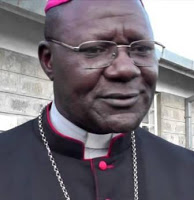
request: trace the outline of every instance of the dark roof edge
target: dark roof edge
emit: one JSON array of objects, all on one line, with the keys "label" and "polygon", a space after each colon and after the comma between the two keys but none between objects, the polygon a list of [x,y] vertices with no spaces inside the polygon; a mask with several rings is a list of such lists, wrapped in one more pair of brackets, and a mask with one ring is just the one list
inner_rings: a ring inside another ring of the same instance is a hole
[{"label": "dark roof edge", "polygon": [[21,8],[17,6],[12,5],[8,3],[0,1],[0,9],[2,9],[13,13],[24,17],[37,22],[44,24],[45,18],[45,16],[38,14],[35,13],[25,9]]},{"label": "dark roof edge", "polygon": [[160,61],[159,66],[162,67],[166,68],[181,74],[194,78],[194,61],[181,56],[174,53],[170,51],[166,50],[165,50],[164,54]]}]

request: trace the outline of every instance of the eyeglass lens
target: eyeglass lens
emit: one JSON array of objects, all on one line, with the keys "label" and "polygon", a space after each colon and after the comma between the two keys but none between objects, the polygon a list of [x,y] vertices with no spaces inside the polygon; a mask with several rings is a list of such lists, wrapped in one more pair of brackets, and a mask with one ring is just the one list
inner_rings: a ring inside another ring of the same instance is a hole
[{"label": "eyeglass lens", "polygon": [[[83,55],[87,61],[88,68],[101,68],[109,66],[117,56],[118,54],[118,49],[116,43],[107,41],[90,41],[92,42],[87,42],[82,44],[80,47],[80,51]],[[155,65],[160,58],[163,50],[161,46],[156,44],[152,41],[140,41],[136,42],[133,42],[131,46],[127,47],[127,44],[125,48],[126,48],[129,55],[134,62],[136,66],[143,66],[150,67]]]}]

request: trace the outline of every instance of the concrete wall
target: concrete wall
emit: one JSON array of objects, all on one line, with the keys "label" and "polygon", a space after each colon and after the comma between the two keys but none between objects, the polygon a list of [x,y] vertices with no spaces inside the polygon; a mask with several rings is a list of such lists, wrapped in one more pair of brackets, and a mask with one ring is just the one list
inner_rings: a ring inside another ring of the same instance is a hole
[{"label": "concrete wall", "polygon": [[158,123],[160,128],[159,129],[159,135],[165,139],[176,144],[183,146],[185,146],[185,106],[184,102],[185,98],[166,93],[160,93],[159,96],[159,105],[158,107],[160,111],[159,110],[159,115],[161,115],[157,118],[159,119]]},{"label": "concrete wall", "polygon": [[[0,22],[1,26],[0,33],[0,131],[4,131],[20,124],[32,118],[36,117],[41,106],[49,102],[52,97],[52,83],[47,78],[41,68],[37,58],[37,50],[38,44],[43,38],[43,23],[23,16],[19,14],[9,11],[10,7],[4,7],[7,9],[0,8]],[[16,1],[10,1],[10,3],[16,3]]]},{"label": "concrete wall", "polygon": [[[185,98],[167,93],[161,93],[157,96],[159,96],[158,101],[158,130],[159,136],[160,136],[168,141],[181,146],[185,147],[186,145],[185,124]],[[194,130],[194,103],[193,102],[192,115],[193,129],[191,130]],[[193,132],[193,150],[194,148],[194,131]]]},{"label": "concrete wall", "polygon": [[44,73],[41,69],[39,63],[37,59],[23,54],[0,48],[0,96],[0,131],[4,131],[11,128],[16,126],[24,122],[37,116],[39,111],[41,107],[49,102],[52,98],[52,82],[48,80]]}]

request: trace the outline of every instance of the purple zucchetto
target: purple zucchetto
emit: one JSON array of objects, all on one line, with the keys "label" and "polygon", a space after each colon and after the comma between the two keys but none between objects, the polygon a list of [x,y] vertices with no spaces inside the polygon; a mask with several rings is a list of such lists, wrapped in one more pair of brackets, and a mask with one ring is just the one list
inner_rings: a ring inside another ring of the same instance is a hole
[{"label": "purple zucchetto", "polygon": [[[47,13],[47,11],[54,7],[58,6],[62,4],[70,2],[72,0],[47,0],[47,3],[45,9],[45,13]],[[142,0],[140,0],[142,4],[143,6],[143,4]]]},{"label": "purple zucchetto", "polygon": [[72,0],[47,0],[47,3],[45,9],[45,13],[50,9],[54,7],[59,6],[61,4],[66,3]]}]

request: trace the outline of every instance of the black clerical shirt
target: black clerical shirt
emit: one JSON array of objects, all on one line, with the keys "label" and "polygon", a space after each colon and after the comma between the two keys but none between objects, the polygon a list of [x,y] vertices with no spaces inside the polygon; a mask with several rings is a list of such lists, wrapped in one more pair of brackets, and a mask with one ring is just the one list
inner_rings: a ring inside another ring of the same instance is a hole
[{"label": "black clerical shirt", "polygon": [[[132,158],[131,143],[130,134],[122,135],[112,140],[109,148],[109,152],[108,156],[85,160],[84,157],[84,147],[82,143],[68,138],[62,137],[56,134],[48,122],[46,111],[43,116],[43,125],[48,141],[69,194],[72,200],[134,200]],[[35,119],[20,126],[1,134],[0,137],[0,200],[64,200],[63,194],[60,187],[50,162],[47,153],[40,136],[38,126],[38,120]],[[172,144],[139,128],[135,131],[137,143],[138,172],[139,184],[139,200],[194,200],[194,152],[185,149]]]}]

